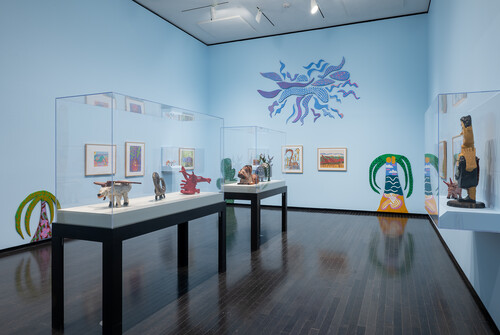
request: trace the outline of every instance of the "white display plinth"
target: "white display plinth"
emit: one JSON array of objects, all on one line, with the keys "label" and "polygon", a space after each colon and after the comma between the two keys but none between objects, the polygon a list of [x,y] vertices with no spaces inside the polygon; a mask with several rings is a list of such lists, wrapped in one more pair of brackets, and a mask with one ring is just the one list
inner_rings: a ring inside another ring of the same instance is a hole
[{"label": "white display plinth", "polygon": [[107,228],[115,228],[139,222],[194,209],[224,201],[222,193],[208,192],[202,192],[198,194],[189,195],[178,193],[168,193],[164,199],[158,200],[154,200],[154,195],[137,198],[130,198],[128,207],[112,208],[108,207],[109,201],[104,201],[97,204],[61,209],[57,211],[57,222],[60,223]]},{"label": "white display plinth", "polygon": [[285,180],[272,180],[270,181],[260,182],[257,184],[252,185],[240,184],[234,183],[236,184],[224,184],[224,192],[247,193],[258,193],[274,189],[281,187],[286,186]]},{"label": "white display plinth", "polygon": [[439,222],[438,227],[441,228],[478,231],[489,232],[500,232],[500,212],[488,208],[480,209],[472,209],[453,207],[447,205],[447,201],[450,201],[444,196],[439,196]]}]

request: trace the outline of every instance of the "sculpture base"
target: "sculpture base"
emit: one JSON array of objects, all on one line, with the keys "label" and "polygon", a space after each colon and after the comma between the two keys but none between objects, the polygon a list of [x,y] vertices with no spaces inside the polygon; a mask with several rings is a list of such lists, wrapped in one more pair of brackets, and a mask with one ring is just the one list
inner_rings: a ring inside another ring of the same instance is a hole
[{"label": "sculpture base", "polygon": [[447,203],[448,206],[463,208],[485,208],[485,204],[482,202],[475,201],[477,202],[454,200],[449,200]]}]

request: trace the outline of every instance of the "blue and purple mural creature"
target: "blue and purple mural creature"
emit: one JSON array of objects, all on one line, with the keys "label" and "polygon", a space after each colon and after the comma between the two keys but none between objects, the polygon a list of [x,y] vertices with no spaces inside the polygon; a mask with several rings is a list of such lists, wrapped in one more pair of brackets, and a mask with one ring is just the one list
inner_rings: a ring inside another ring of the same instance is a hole
[{"label": "blue and purple mural creature", "polygon": [[265,98],[272,99],[280,95],[268,108],[271,117],[280,113],[286,105],[288,100],[294,101],[292,107],[293,111],[291,115],[287,118],[286,122],[296,123],[300,121],[303,126],[305,118],[311,113],[315,123],[323,114],[323,117],[335,118],[335,113],[338,117],[343,118],[344,114],[337,109],[329,106],[336,103],[340,104],[342,100],[351,96],[357,100],[359,99],[354,89],[359,86],[350,80],[350,73],[347,71],[340,71],[346,62],[344,57],[339,65],[331,65],[322,59],[316,63],[312,62],[303,68],[307,70],[307,74],[295,74],[292,76],[289,72],[285,72],[285,64],[281,62],[280,73],[273,72],[261,73],[263,77],[274,81],[279,87],[279,89],[272,91],[257,90],[260,95]]}]

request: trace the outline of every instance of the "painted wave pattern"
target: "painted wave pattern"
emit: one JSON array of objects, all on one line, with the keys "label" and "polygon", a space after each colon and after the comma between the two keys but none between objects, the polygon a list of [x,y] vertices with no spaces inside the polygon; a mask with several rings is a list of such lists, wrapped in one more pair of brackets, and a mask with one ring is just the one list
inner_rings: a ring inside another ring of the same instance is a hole
[{"label": "painted wave pattern", "polygon": [[386,175],[385,184],[385,189],[384,193],[388,194],[392,193],[394,194],[403,195],[402,189],[398,176],[388,175]]},{"label": "painted wave pattern", "polygon": [[334,108],[333,104],[340,104],[343,99],[352,98],[359,100],[355,90],[359,87],[357,83],[351,81],[349,72],[342,69],[345,63],[345,58],[343,57],[339,65],[331,65],[322,59],[316,63],[312,62],[308,65],[304,67],[306,74],[291,74],[285,71],[285,64],[280,61],[280,68],[279,73],[274,72],[260,73],[265,78],[274,81],[279,88],[275,90],[269,91],[257,90],[262,97],[269,99],[275,99],[272,104],[268,107],[270,117],[280,115],[288,100],[293,100],[292,113],[287,119],[286,122],[296,123],[300,122],[303,126],[305,117],[312,115],[314,123],[321,117],[326,118],[345,117],[338,108]]}]

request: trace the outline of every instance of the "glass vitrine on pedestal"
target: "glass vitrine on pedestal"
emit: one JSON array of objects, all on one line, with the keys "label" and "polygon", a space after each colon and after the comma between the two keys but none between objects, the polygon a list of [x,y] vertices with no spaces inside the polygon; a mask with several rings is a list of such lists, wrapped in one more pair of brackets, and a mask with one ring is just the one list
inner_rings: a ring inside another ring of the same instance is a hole
[{"label": "glass vitrine on pedestal", "polygon": [[[500,91],[488,91],[484,92],[463,92],[438,95],[425,114],[425,147],[426,151],[425,178],[425,208],[439,228],[457,229],[490,232],[500,232],[500,199],[499,195],[500,179]],[[474,190],[469,187],[459,188],[460,184],[456,177],[460,158],[465,153],[474,149],[479,162],[469,165],[464,163],[462,171],[478,172],[478,180]],[[466,120],[469,115],[471,123],[465,142],[461,119]],[[467,206],[465,199],[471,191],[475,191],[475,199],[478,205]],[[457,203],[464,203],[464,207],[456,207]],[[484,204],[486,208],[477,208],[480,204]],[[452,188],[447,187],[452,182]]]}]

